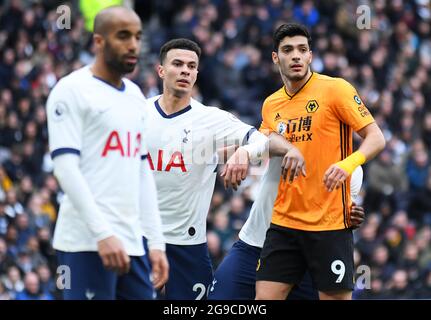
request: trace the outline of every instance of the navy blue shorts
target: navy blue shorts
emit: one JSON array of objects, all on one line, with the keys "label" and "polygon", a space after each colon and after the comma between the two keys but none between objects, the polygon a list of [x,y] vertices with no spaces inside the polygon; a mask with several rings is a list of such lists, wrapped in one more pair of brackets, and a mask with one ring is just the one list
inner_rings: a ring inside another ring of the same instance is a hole
[{"label": "navy blue shorts", "polygon": [[[211,300],[252,300],[255,298],[256,268],[261,252],[261,248],[256,247],[249,245],[241,240],[238,240],[232,247],[217,269],[211,286],[209,290],[208,299]],[[318,291],[313,287],[311,278],[307,271],[299,286],[295,286],[289,295],[287,300],[318,300]]]},{"label": "navy blue shorts", "polygon": [[69,252],[57,251],[57,257],[59,265],[70,267],[70,289],[63,289],[63,298],[66,300],[83,300],[87,299],[108,300],[120,299],[135,300],[147,300],[155,298],[155,292],[152,284],[150,280],[150,274],[151,270],[147,254],[143,256],[132,256],[130,271],[124,275],[118,275],[115,271],[110,271],[104,268],[102,260],[97,252]]},{"label": "navy blue shorts", "polygon": [[170,268],[169,271],[169,279],[165,287],[164,298],[170,300],[202,300],[207,298],[207,290],[213,278],[213,270],[206,243],[197,245],[178,245],[166,244],[166,252]]}]

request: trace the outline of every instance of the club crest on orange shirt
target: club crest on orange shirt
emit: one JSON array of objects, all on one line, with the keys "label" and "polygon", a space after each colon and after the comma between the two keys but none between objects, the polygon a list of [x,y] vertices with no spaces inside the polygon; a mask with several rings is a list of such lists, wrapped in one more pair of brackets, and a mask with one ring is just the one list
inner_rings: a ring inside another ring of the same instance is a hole
[{"label": "club crest on orange shirt", "polygon": [[319,107],[319,106],[316,100],[312,100],[308,101],[308,102],[306,106],[306,109],[308,113],[313,113],[317,111]]}]

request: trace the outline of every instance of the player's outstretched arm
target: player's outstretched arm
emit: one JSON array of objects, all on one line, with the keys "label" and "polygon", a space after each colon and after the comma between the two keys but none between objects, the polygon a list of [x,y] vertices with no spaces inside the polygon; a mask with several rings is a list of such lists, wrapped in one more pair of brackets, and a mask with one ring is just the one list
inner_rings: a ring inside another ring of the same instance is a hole
[{"label": "player's outstretched arm", "polygon": [[246,178],[249,164],[251,162],[255,163],[264,159],[268,155],[269,142],[267,137],[258,131],[254,131],[248,139],[248,144],[243,146],[239,147],[229,159],[222,171],[221,175],[224,179],[224,184],[225,188],[229,188],[231,186],[236,191],[239,184]]},{"label": "player's outstretched arm", "polygon": [[148,239],[149,256],[152,266],[153,284],[156,289],[160,289],[168,280],[169,268],[168,262],[165,251],[165,239],[163,235],[160,213],[158,206],[157,191],[153,175],[149,165],[148,160],[144,159],[141,165],[142,169],[141,180],[141,194],[140,198],[141,214],[142,219],[141,220],[143,235]]},{"label": "player's outstretched arm", "polygon": [[69,198],[74,207],[81,216],[88,226],[94,237],[98,243],[98,251],[104,264],[105,268],[121,273],[128,272],[130,265],[130,258],[127,254],[120,240],[114,236],[113,232],[97,206],[88,185],[83,176],[79,168],[79,156],[72,154],[64,154],[58,156],[53,159],[54,165],[54,174],[58,180],[62,188]]}]

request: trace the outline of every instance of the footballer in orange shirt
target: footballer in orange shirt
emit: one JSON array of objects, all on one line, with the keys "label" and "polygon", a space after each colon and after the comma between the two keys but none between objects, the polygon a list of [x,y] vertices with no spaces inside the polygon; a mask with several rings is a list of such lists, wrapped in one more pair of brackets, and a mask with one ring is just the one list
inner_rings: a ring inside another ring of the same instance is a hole
[{"label": "footballer in orange shirt", "polygon": [[[304,26],[297,24],[283,24],[274,32],[274,51],[272,55],[273,61],[278,67],[284,86],[265,100],[262,110],[262,124],[260,130],[270,135],[273,131],[281,135],[300,151],[304,157],[307,166],[306,175],[301,177],[297,176],[301,168],[296,169],[296,178],[292,181],[280,178],[277,197],[274,204],[271,226],[268,230],[257,273],[256,299],[285,299],[293,285],[300,282],[306,269],[310,270],[312,279],[319,292],[320,299],[351,299],[354,273],[353,258],[353,239],[350,218],[350,175],[356,167],[371,159],[384,148],[385,142],[382,133],[352,85],[340,78],[335,78],[312,72],[310,66],[312,55],[310,48],[311,37]],[[364,139],[357,151],[352,153],[352,131],[356,132]]]}]

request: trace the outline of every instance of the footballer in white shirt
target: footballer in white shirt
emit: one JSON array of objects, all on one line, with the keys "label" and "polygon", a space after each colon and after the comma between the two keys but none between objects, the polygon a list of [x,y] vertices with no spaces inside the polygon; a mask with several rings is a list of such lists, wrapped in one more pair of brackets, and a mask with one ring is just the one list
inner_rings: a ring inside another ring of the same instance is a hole
[{"label": "footballer in white shirt", "polygon": [[[269,160],[267,168],[260,180],[256,198],[250,211],[249,217],[240,231],[239,236],[239,240],[234,244],[216,270],[213,281],[208,294],[208,299],[213,300],[253,300],[255,297],[256,269],[260,255],[265,239],[266,232],[270,224],[273,206],[274,202],[276,198],[281,174],[280,169],[282,166],[282,158],[278,157],[274,157]],[[294,287],[287,300],[315,300],[319,299],[318,291],[313,287],[310,275],[306,273],[300,285]],[[350,189],[353,201],[357,198],[362,184],[363,176],[362,166],[358,166],[352,174]],[[355,205],[351,209],[351,220],[354,227],[358,227],[363,220],[363,208]]]},{"label": "footballer in white shirt", "polygon": [[162,286],[167,279],[168,269],[154,179],[148,163],[143,128],[147,117],[142,106],[146,101],[139,88],[122,76],[134,70],[140,48],[141,22],[136,13],[123,7],[110,7],[99,12],[94,21],[94,41],[96,49],[96,58],[94,64],[75,71],[60,80],[50,93],[47,104],[47,108],[50,151],[54,162],[54,173],[65,193],[60,209],[54,235],[54,247],[57,251],[59,264],[70,268],[71,288],[63,290],[64,299],[152,299],[156,295],[150,279],[150,263],[145,255],[142,235],[143,229],[148,230],[151,263],[155,266],[154,287]]},{"label": "footballer in white shirt", "polygon": [[148,99],[148,127],[146,127],[150,166],[154,173],[158,195],[158,203],[161,215],[163,233],[166,240],[166,252],[170,266],[169,279],[165,286],[165,299],[206,299],[207,289],[213,279],[213,272],[206,241],[206,220],[216,179],[217,149],[231,145],[241,145],[236,154],[240,158],[245,155],[245,163],[228,162],[227,166],[239,174],[232,179],[239,182],[246,177],[248,161],[260,161],[268,151],[268,138],[253,127],[242,122],[231,114],[216,107],[205,106],[191,97],[198,71],[200,48],[195,42],[187,39],[174,39],[163,45],[160,51],[160,64],[158,73],[163,82],[163,95]]}]

